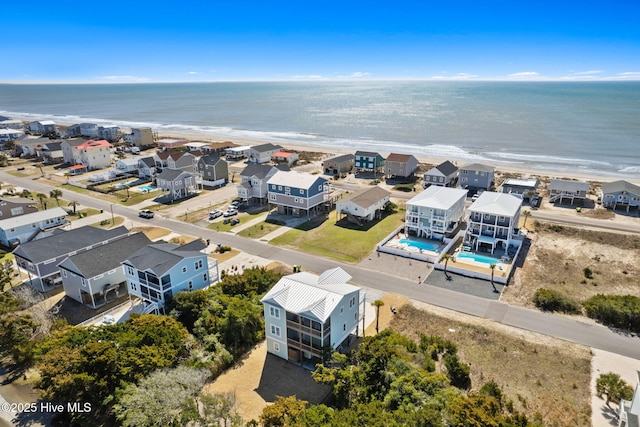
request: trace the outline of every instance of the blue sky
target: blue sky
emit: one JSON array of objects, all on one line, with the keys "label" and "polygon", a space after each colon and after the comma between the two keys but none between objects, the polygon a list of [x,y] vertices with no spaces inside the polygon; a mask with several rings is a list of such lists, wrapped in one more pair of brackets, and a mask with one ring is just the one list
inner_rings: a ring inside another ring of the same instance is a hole
[{"label": "blue sky", "polygon": [[3,62],[0,72],[0,82],[155,82],[178,81],[348,79],[561,80],[640,79],[640,0],[598,2],[536,1],[519,0],[507,1],[410,2],[406,1],[328,1],[316,3],[301,1],[223,1],[139,2],[135,1],[73,2],[10,2],[2,7],[3,22],[0,26]]}]

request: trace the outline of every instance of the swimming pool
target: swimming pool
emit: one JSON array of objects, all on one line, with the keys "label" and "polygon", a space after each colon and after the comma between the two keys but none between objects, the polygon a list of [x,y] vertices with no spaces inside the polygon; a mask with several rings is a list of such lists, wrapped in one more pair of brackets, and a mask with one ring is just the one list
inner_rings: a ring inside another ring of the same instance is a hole
[{"label": "swimming pool", "polygon": [[462,252],[457,255],[457,258],[464,258],[474,260],[474,261],[486,264],[497,264],[501,261],[500,260],[496,258],[468,252]]},{"label": "swimming pool", "polygon": [[404,244],[415,247],[419,249],[431,251],[436,252],[441,252],[441,245],[434,243],[429,242],[417,241],[409,239],[400,239],[398,243]]},{"label": "swimming pool", "polygon": [[146,190],[146,192],[148,192],[156,190],[156,187],[153,187],[145,185],[142,185],[138,187],[141,190]]},{"label": "swimming pool", "polygon": [[117,184],[116,187],[118,189],[122,189],[126,187],[128,187],[136,181],[132,181],[130,182]]}]

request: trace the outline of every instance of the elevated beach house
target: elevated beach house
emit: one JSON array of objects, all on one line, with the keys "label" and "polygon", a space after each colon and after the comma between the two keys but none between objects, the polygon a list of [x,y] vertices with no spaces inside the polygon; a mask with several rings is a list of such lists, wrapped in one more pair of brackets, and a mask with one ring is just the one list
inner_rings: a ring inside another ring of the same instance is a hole
[{"label": "elevated beach house", "polygon": [[494,182],[495,171],[494,167],[477,163],[473,163],[462,166],[459,171],[459,178],[458,183],[459,187],[467,189],[474,193],[480,190],[490,190]]},{"label": "elevated beach house", "polygon": [[295,273],[284,277],[262,298],[266,331],[267,351],[281,358],[294,362],[321,362],[328,346],[332,349],[340,349],[344,343],[348,346],[348,339],[352,334],[357,335],[364,310],[361,303],[365,300],[360,288],[346,283],[352,278],[343,269],[335,268],[324,272],[319,276],[306,272]]},{"label": "elevated beach house", "polygon": [[391,194],[390,192],[377,186],[371,188],[355,194],[347,199],[342,199],[336,202],[336,211],[338,215],[346,215],[351,221],[360,225],[365,221],[370,221],[380,216],[381,210],[389,203]]},{"label": "elevated beach house", "polygon": [[305,216],[314,216],[323,211],[324,204],[330,202],[330,186],[328,180],[320,176],[310,174],[305,172],[289,171],[277,171],[268,181],[268,200],[270,204],[275,206],[279,214],[291,215],[295,217]]},{"label": "elevated beach house", "polygon": [[539,181],[534,178],[527,179],[513,178],[508,178],[503,181],[500,188],[502,193],[512,194],[526,200],[533,198],[537,193],[537,189],[539,185]]},{"label": "elevated beach house", "polygon": [[455,188],[435,186],[431,186],[411,199],[406,204],[405,233],[429,239],[441,239],[449,236],[457,229],[465,214],[465,205],[467,190]]},{"label": "elevated beach house", "polygon": [[154,153],[154,158],[157,169],[162,170],[167,169],[180,170],[191,173],[196,173],[198,169],[197,166],[197,162],[201,155],[199,151],[190,152],[175,150],[171,150]]},{"label": "elevated beach house", "polygon": [[354,166],[356,171],[363,172],[370,172],[374,173],[382,172],[384,167],[384,163],[385,159],[379,153],[373,152],[360,151],[356,151],[354,158]]},{"label": "elevated beach house", "polygon": [[[148,309],[158,312],[163,310],[166,300],[178,292],[202,289],[218,280],[218,268],[216,260],[209,260],[206,254],[201,251],[207,246],[198,239],[188,244],[181,246],[170,243],[156,243],[145,246],[128,257],[123,263],[129,294],[140,298]],[[211,267],[208,262],[212,262]]]},{"label": "elevated beach house", "polygon": [[189,142],[185,139],[175,138],[163,138],[157,140],[158,149],[163,151],[170,150],[180,147]]},{"label": "elevated beach house", "polygon": [[58,230],[49,236],[35,241],[26,242],[15,249],[13,253],[18,267],[28,276],[25,282],[40,291],[44,292],[63,282],[57,265],[67,257],[100,246],[128,235],[128,231],[123,225],[109,230],[88,226],[78,228],[67,231]]},{"label": "elevated beach house", "polygon": [[147,157],[138,158],[138,163],[137,165],[139,178],[145,179],[149,179],[154,180],[157,170],[154,158],[151,156],[145,156]]},{"label": "elevated beach house", "polygon": [[156,137],[152,129],[148,127],[142,128],[131,128],[131,132],[123,135],[123,140],[127,145],[137,147],[141,149],[145,149],[154,146]]},{"label": "elevated beach house", "polygon": [[282,150],[281,146],[268,143],[250,147],[247,152],[247,156],[250,162],[255,163],[266,163],[271,161],[273,155],[278,152]]},{"label": "elevated beach house", "polygon": [[428,170],[423,176],[423,187],[426,188],[432,185],[435,186],[442,186],[447,187],[454,186],[458,172],[458,168],[448,160]]},{"label": "elevated beach house", "polygon": [[71,165],[83,165],[89,170],[108,168],[111,164],[111,152],[112,146],[107,140],[90,140],[86,141],[78,140],[64,140],[61,145],[63,153],[64,162]]},{"label": "elevated beach house", "polygon": [[10,141],[14,141],[24,136],[24,132],[20,130],[14,129],[6,129],[0,128],[0,143],[2,143]]},{"label": "elevated beach house", "polygon": [[551,179],[549,186],[549,202],[553,203],[558,201],[561,205],[565,199],[570,200],[571,205],[577,200],[583,203],[586,198],[591,185],[587,182],[569,180]]},{"label": "elevated beach house", "polygon": [[49,164],[62,163],[64,158],[62,148],[62,141],[51,141],[46,143],[40,148],[36,150],[36,154],[43,159],[43,163],[47,165]]},{"label": "elevated beach house", "polygon": [[197,192],[197,186],[196,175],[182,170],[165,168],[161,173],[157,174],[156,179],[156,186],[164,192],[167,192],[167,197],[172,200],[176,200],[184,198],[194,194]]},{"label": "elevated beach house", "polygon": [[290,166],[296,163],[299,157],[299,154],[295,152],[278,151],[272,155],[271,159],[274,163],[281,164],[286,164]]},{"label": "elevated beach house", "polygon": [[469,216],[465,241],[465,245],[476,251],[489,252],[493,254],[496,249],[508,252],[509,246],[519,246],[521,242],[519,234],[519,221],[522,203],[522,198],[512,194],[484,191],[468,209]]},{"label": "elevated beach house", "polygon": [[28,128],[31,132],[42,134],[47,133],[58,133],[58,129],[56,124],[54,121],[46,120],[39,121],[33,121],[29,123]]},{"label": "elevated beach house", "polygon": [[618,418],[618,427],[636,427],[640,426],[640,371],[637,371],[638,383],[637,383],[632,397],[630,401],[623,399],[620,400]]},{"label": "elevated beach house", "polygon": [[324,173],[333,175],[345,173],[350,172],[353,170],[355,162],[355,156],[352,154],[343,154],[323,160],[322,166]]},{"label": "elevated beach house", "polygon": [[46,233],[61,227],[66,226],[69,222],[66,218],[67,212],[63,209],[59,207],[38,211],[0,219],[0,244],[6,247],[15,247],[30,241],[41,235],[46,235]]},{"label": "elevated beach house", "polygon": [[138,164],[140,159],[136,158],[130,158],[124,158],[116,160],[115,165],[116,170],[125,173],[138,174]]},{"label": "elevated beach house", "polygon": [[199,158],[197,164],[197,173],[201,176],[203,185],[210,187],[218,187],[226,184],[228,181],[229,172],[228,163],[218,155],[213,153],[210,153]]},{"label": "elevated beach house", "polygon": [[63,287],[66,295],[75,300],[94,309],[107,303],[111,294],[113,299],[126,294],[127,290],[124,268],[121,263],[134,253],[152,242],[142,233],[135,233],[85,251],[67,257],[58,264]]},{"label": "elevated beach house", "polygon": [[269,165],[249,163],[240,173],[241,182],[237,187],[237,194],[238,198],[244,201],[256,201],[260,203],[267,199],[268,189],[267,181],[280,170],[279,167]]},{"label": "elevated beach house", "polygon": [[602,205],[607,208],[616,209],[622,208],[628,212],[632,209],[636,209],[640,208],[640,187],[623,180],[602,184]]},{"label": "elevated beach house", "polygon": [[401,179],[408,180],[413,177],[414,174],[418,167],[419,161],[414,155],[392,153],[385,159],[384,166],[384,171],[386,176],[393,179]]}]

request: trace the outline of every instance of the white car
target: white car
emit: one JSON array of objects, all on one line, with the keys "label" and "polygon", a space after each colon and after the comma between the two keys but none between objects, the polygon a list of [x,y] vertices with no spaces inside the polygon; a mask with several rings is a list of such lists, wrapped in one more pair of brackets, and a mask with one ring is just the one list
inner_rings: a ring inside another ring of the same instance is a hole
[{"label": "white car", "polygon": [[116,323],[116,320],[114,316],[112,315],[105,315],[102,321],[102,324],[105,325],[110,325]]},{"label": "white car", "polygon": [[229,208],[228,210],[223,213],[223,215],[225,218],[228,217],[233,216],[238,214],[238,210],[237,209]]},{"label": "white car", "polygon": [[220,210],[216,210],[209,212],[209,220],[212,220],[217,218],[223,215],[223,212]]}]

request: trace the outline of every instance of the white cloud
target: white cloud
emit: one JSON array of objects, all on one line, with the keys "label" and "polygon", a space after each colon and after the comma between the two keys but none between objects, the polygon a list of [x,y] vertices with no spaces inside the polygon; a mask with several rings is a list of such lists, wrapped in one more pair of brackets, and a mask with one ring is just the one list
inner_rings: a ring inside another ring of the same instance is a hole
[{"label": "white cloud", "polygon": [[528,72],[522,72],[510,74],[506,78],[513,79],[536,79],[540,78],[540,77],[539,73],[531,71],[526,71]]},{"label": "white cloud", "polygon": [[143,82],[149,82],[150,80],[149,78],[133,76],[121,75],[114,75],[110,76],[104,76],[100,78],[102,79],[114,82],[130,82],[134,83]]},{"label": "white cloud", "polygon": [[190,71],[185,74],[190,75],[195,75],[199,74],[198,72],[194,71]]},{"label": "white cloud", "polygon": [[450,76],[440,75],[432,76],[431,78],[435,80],[471,80],[479,78],[479,76],[475,74],[467,73],[460,73]]},{"label": "white cloud", "polygon": [[619,73],[616,77],[619,79],[640,80],[640,72],[622,72],[624,73]]},{"label": "white cloud", "polygon": [[351,78],[360,78],[369,76],[371,74],[368,72],[355,72],[350,75]]},{"label": "white cloud", "polygon": [[580,76],[588,76],[593,75],[600,74],[604,71],[598,70],[593,70],[589,71],[577,72],[572,73],[573,75]]},{"label": "white cloud", "polygon": [[325,79],[327,78],[321,75],[295,75],[291,77],[295,79],[299,79],[318,80]]}]

